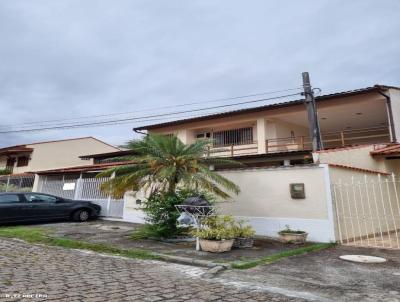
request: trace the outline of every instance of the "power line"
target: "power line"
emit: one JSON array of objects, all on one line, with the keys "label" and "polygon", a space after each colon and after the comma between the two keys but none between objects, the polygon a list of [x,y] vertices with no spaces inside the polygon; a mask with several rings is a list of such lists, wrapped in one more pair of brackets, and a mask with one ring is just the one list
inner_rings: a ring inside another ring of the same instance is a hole
[{"label": "power line", "polygon": [[[17,124],[1,125],[0,128],[5,128],[17,126],[28,125],[34,125],[46,123],[52,123],[66,121],[71,121],[90,118],[106,117],[137,113],[141,112],[152,111],[161,109],[165,109],[181,107],[190,106],[208,103],[222,102],[232,100],[252,97],[264,95],[273,94],[284,92],[298,90],[303,88],[301,87],[295,87],[297,88],[292,88],[273,91],[257,93],[239,96],[226,98],[222,98],[196,102],[174,105],[165,106],[154,108],[150,108],[127,112],[112,113],[108,114],[92,115],[83,116],[72,118],[58,119],[39,121],[24,123]],[[64,123],[65,125],[70,123]]]},{"label": "power line", "polygon": [[89,126],[105,125],[110,124],[121,122],[130,121],[135,121],[160,117],[169,116],[174,116],[182,114],[189,113],[204,111],[208,110],[224,108],[241,105],[254,103],[271,100],[300,95],[300,93],[293,93],[295,94],[290,94],[268,98],[266,98],[230,104],[221,105],[203,108],[194,109],[174,112],[170,112],[161,114],[150,115],[138,117],[133,117],[129,118],[119,119],[108,121],[104,121],[81,123],[75,124],[62,126],[62,125],[57,126],[45,127],[26,129],[10,130],[4,131],[0,131],[1,134],[9,133],[30,132],[34,132],[47,130],[64,129],[79,128]]}]

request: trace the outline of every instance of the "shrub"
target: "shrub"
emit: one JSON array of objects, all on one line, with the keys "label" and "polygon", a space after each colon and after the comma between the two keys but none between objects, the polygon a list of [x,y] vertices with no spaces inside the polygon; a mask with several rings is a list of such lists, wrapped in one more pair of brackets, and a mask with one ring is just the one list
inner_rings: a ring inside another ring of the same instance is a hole
[{"label": "shrub", "polygon": [[11,170],[7,169],[0,169],[0,175],[7,175],[11,174]]},{"label": "shrub", "polygon": [[[143,202],[143,207],[142,209],[146,215],[146,220],[147,224],[143,226],[133,233],[133,239],[156,238],[168,238],[175,237],[183,233],[187,232],[187,229],[177,227],[177,219],[180,214],[174,206],[177,205],[182,204],[185,199],[191,197],[201,195],[197,192],[189,190],[178,190],[174,193],[162,193],[158,192],[152,193],[148,199]],[[214,200],[208,195],[206,198],[211,202]]]},{"label": "shrub", "polygon": [[300,230],[295,230],[291,229],[289,225],[285,225],[285,229],[282,230],[277,233],[281,235],[284,234],[304,234],[307,232]]},{"label": "shrub", "polygon": [[244,220],[240,220],[236,222],[235,229],[235,237],[238,238],[250,238],[254,237],[255,233],[255,231],[251,225],[246,224],[246,221]]},{"label": "shrub", "polygon": [[225,240],[232,239],[236,237],[235,226],[236,222],[232,216],[226,216],[214,216],[208,217],[202,221],[202,228],[199,230],[192,230],[191,233],[193,236],[198,237],[202,239],[213,240]]}]

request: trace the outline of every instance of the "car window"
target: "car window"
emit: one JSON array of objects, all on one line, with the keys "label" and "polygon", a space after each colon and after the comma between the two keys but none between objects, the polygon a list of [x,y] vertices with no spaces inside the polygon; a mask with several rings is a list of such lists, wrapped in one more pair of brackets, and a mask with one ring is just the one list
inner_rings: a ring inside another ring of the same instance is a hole
[{"label": "car window", "polygon": [[52,196],[40,194],[30,193],[26,194],[25,193],[25,197],[28,202],[40,202],[53,203],[57,201],[57,198]]},{"label": "car window", "polygon": [[0,203],[18,203],[19,201],[19,196],[15,194],[5,194],[3,195],[4,194],[0,195]]}]

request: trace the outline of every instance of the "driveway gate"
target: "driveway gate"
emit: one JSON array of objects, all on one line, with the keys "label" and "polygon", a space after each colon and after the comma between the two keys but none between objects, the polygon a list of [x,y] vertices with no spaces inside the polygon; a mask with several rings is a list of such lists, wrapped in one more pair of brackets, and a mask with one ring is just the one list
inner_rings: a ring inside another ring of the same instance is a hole
[{"label": "driveway gate", "polygon": [[332,184],[332,188],[336,218],[336,230],[339,237],[339,241],[343,244],[358,246],[384,248],[400,249],[400,181],[395,175],[387,176],[371,176],[360,179],[351,178],[348,182],[342,181]]},{"label": "driveway gate", "polygon": [[124,206],[124,199],[113,199],[110,195],[106,194],[100,190],[101,184],[110,179],[108,178],[90,178],[84,179],[80,178],[76,179],[60,180],[54,180],[45,178],[45,179],[41,181],[38,187],[38,192],[46,193],[69,199],[90,201],[99,205],[102,207],[101,216],[109,217],[122,218]]}]

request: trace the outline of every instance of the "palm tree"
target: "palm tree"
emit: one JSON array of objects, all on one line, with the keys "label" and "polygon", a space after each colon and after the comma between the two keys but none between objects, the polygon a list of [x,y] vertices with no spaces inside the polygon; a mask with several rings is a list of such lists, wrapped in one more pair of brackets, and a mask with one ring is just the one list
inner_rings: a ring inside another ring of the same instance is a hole
[{"label": "palm tree", "polygon": [[99,177],[115,176],[102,185],[102,190],[119,197],[128,191],[136,191],[143,190],[150,193],[155,192],[175,193],[176,189],[180,188],[206,191],[223,198],[227,198],[231,196],[225,191],[230,191],[238,194],[240,191],[239,187],[231,181],[212,170],[209,166],[222,165],[238,165],[238,162],[228,159],[204,157],[205,150],[210,143],[210,140],[198,140],[191,144],[186,145],[175,136],[157,135],[152,134],[146,136],[140,140],[134,140],[127,143],[124,147],[130,149],[134,155],[123,158],[132,162],[125,165],[112,168],[98,174]]}]

